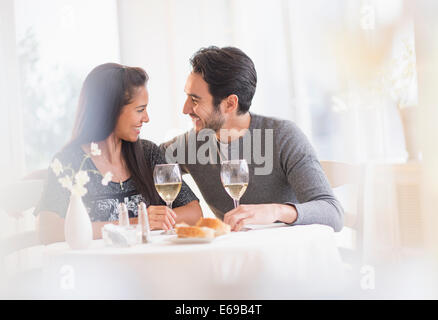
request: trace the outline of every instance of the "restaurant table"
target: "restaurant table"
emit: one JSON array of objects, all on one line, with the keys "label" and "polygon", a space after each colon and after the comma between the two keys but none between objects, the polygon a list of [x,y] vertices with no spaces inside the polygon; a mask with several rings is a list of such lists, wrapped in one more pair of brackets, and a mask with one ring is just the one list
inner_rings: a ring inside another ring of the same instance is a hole
[{"label": "restaurant table", "polygon": [[71,250],[65,242],[55,243],[47,246],[43,257],[45,280],[48,298],[87,299],[274,299],[309,298],[333,298],[342,288],[345,268],[336,246],[333,228],[321,225],[291,226],[279,223],[262,226],[253,226],[251,231],[235,232],[215,238],[212,242],[187,244],[173,243],[171,239],[177,236],[162,235],[160,231],[152,231],[152,242],[125,248],[108,246],[101,240],[93,240],[89,248],[82,250]]}]

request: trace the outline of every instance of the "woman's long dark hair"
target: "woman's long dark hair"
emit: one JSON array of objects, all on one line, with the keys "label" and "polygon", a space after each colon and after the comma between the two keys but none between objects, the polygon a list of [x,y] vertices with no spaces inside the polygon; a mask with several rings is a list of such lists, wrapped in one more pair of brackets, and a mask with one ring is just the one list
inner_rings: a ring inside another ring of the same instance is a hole
[{"label": "woman's long dark hair", "polygon": [[[85,80],[80,95],[79,102],[73,131],[71,140],[66,146],[79,146],[104,140],[114,131],[115,127],[123,106],[129,104],[139,88],[145,86],[149,78],[147,74],[143,69],[136,67],[128,67],[113,63],[107,63],[98,66],[91,71]],[[152,204],[160,204],[159,196],[154,187],[152,169],[148,161],[141,141],[131,142],[122,140],[122,156],[125,162],[138,191],[147,200]]]}]

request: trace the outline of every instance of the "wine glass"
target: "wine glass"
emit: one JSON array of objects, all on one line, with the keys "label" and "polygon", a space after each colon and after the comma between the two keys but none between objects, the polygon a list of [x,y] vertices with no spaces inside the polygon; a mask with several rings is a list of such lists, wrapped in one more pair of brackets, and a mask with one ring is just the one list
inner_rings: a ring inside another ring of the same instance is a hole
[{"label": "wine glass", "polygon": [[[158,193],[163,200],[170,209],[172,209],[172,203],[176,198],[180,191],[182,183],[181,172],[178,164],[159,164],[155,166],[153,174],[155,187]],[[164,234],[175,234],[174,228],[166,232],[165,230]]]},{"label": "wine glass", "polygon": [[239,204],[240,199],[246,191],[248,185],[249,179],[249,172],[248,165],[245,159],[238,160],[234,160],[224,161],[221,164],[221,180],[224,187],[227,192],[233,200],[235,209]]}]

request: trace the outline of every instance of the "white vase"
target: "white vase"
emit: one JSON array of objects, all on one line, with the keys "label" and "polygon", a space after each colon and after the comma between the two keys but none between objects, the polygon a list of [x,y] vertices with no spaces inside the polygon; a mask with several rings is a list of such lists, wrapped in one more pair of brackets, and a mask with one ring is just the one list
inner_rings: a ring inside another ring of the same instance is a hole
[{"label": "white vase", "polygon": [[93,235],[92,230],[92,225],[87,211],[84,205],[81,197],[77,195],[71,194],[70,201],[65,220],[64,228],[66,241],[72,249],[84,249],[88,247],[91,243]]}]

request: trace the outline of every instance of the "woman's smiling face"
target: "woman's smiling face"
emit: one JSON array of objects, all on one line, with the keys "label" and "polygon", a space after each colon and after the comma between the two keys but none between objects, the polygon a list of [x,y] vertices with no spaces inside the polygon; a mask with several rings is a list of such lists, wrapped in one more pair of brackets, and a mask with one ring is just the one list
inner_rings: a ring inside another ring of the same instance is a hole
[{"label": "woman's smiling face", "polygon": [[149,122],[149,119],[147,111],[148,100],[149,96],[146,87],[139,87],[135,95],[129,104],[125,105],[122,109],[116,124],[115,131],[114,129],[115,136],[122,140],[133,142],[138,140],[143,123]]}]

